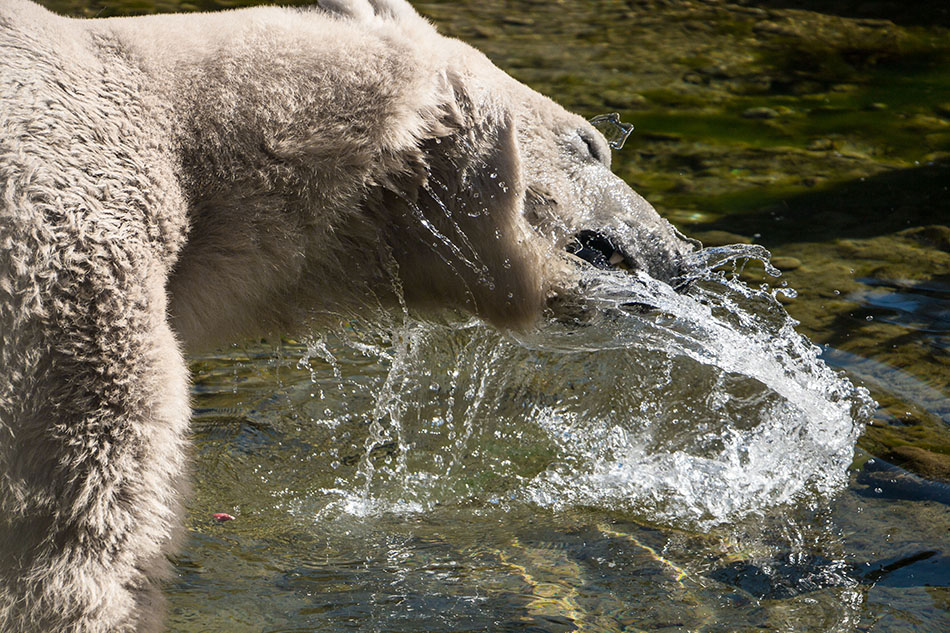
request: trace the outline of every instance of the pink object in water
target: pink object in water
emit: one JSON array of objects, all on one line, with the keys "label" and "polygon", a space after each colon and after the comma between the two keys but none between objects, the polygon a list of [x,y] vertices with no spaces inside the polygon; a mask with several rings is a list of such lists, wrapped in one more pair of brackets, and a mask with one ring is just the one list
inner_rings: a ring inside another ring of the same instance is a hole
[{"label": "pink object in water", "polygon": [[216,520],[220,522],[223,522],[235,520],[235,517],[229,514],[225,513],[215,513],[211,516]]}]

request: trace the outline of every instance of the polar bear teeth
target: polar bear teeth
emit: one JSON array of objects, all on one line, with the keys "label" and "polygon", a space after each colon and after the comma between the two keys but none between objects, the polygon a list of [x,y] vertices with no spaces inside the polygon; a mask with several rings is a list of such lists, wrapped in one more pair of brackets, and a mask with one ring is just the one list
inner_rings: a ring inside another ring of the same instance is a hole
[{"label": "polar bear teeth", "polygon": [[581,230],[567,246],[566,251],[582,259],[598,269],[607,270],[614,268],[630,269],[629,258],[615,245],[611,239],[596,231],[590,230]]}]

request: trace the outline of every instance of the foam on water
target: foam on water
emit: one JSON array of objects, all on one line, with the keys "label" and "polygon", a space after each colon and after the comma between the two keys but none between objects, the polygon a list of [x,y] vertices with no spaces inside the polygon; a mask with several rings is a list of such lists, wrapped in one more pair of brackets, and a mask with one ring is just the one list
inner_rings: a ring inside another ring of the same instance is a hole
[{"label": "foam on water", "polygon": [[550,319],[529,335],[505,335],[475,321],[455,326],[408,321],[389,339],[378,331],[347,332],[330,350],[323,338],[313,344],[310,355],[334,359],[346,355],[373,356],[389,370],[369,388],[373,404],[366,412],[370,421],[358,465],[350,473],[340,473],[333,487],[322,489],[332,500],[320,513],[418,512],[444,503],[532,503],[557,509],[578,505],[627,510],[649,521],[680,526],[706,526],[732,520],[778,504],[826,496],[844,486],[855,443],[874,405],[867,393],[824,364],[817,348],[793,330],[795,325],[768,288],[754,289],[712,268],[739,259],[767,257],[754,246],[699,250],[688,292],[682,294],[649,277],[620,272],[589,271],[571,319]]}]

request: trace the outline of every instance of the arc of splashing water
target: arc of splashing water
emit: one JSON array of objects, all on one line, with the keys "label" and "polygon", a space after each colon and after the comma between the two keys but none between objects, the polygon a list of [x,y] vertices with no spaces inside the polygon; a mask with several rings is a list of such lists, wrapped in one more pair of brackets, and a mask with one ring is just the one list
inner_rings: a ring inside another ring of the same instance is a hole
[{"label": "arc of splashing water", "polygon": [[[597,344],[596,350],[629,346],[634,334],[637,347],[666,351],[671,343],[685,356],[703,365],[712,365],[725,372],[753,377],[793,406],[796,412],[811,420],[848,416],[846,386],[824,363],[814,365],[819,350],[793,332],[791,322],[784,322],[781,328],[761,327],[756,318],[743,313],[730,297],[707,296],[708,300],[744,317],[738,331],[717,317],[701,298],[707,294],[702,288],[697,288],[687,310],[678,303],[682,297],[664,284],[644,276],[634,294],[651,296],[658,311],[684,319],[685,331],[663,320],[650,323],[656,332],[625,328]],[[404,369],[414,361],[412,351],[425,344],[425,331],[408,327],[393,342],[395,347],[393,363],[375,403],[372,428],[358,472],[365,480],[362,490],[364,498],[370,499],[370,485],[375,469],[369,456],[381,442],[394,439],[400,448],[397,458],[396,473],[406,473],[405,442],[402,431],[403,403],[397,396],[409,378]],[[807,424],[801,428],[808,431],[805,438],[817,444],[836,448],[825,460],[850,464],[851,437],[856,429]],[[593,291],[604,307],[620,307],[631,298],[630,275],[620,277],[597,275],[605,287]],[[749,435],[731,433],[732,441],[720,458],[725,461],[720,470],[727,475],[740,465],[742,445],[757,449],[768,437],[760,433]],[[486,376],[472,384],[473,405],[465,411],[462,434],[448,467],[450,473],[459,467],[458,450],[470,437],[476,414],[484,395]],[[733,260],[738,254],[732,251],[715,250],[702,253],[701,258],[707,266]],[[779,502],[798,492],[798,488],[783,492],[773,486],[758,487],[757,499],[780,491],[783,495]],[[814,381],[825,384],[827,378],[836,386],[832,393],[812,394]],[[765,291],[726,285],[746,298],[763,296]],[[706,507],[718,520],[738,510],[732,507]],[[528,341],[528,348],[561,350],[561,346],[542,339],[534,344]],[[764,357],[783,360],[776,365],[756,369],[755,359]],[[807,371],[789,376],[783,370],[789,361]],[[760,253],[754,247],[740,249],[742,254],[753,256]],[[742,334],[749,328],[761,334],[750,339]],[[752,358],[735,350],[757,351]],[[476,347],[479,357],[488,350]],[[569,351],[579,351],[574,340]],[[690,478],[686,485],[700,484]],[[771,432],[772,424],[766,424],[765,431]],[[692,326],[703,325],[698,332]],[[828,481],[837,486],[837,478]]]},{"label": "arc of splashing water", "polygon": [[[836,467],[831,477],[820,481],[803,481],[799,487],[769,486],[759,491],[758,498],[780,492],[782,502],[819,483],[823,492],[841,484],[845,469],[836,466],[850,464],[853,441],[859,433],[859,423],[868,417],[867,409],[873,402],[863,389],[857,388],[817,359],[819,350],[793,330],[794,322],[786,319],[780,326],[767,325],[751,314],[746,314],[733,298],[708,295],[700,287],[691,294],[695,301],[686,313],[679,309],[681,298],[666,285],[642,278],[643,287],[633,294],[649,296],[655,309],[676,318],[676,322],[687,327],[683,332],[674,324],[664,324],[663,320],[650,322],[654,330],[636,328],[636,346],[659,351],[668,350],[671,339],[681,354],[703,365],[711,365],[723,371],[753,377],[795,409],[805,420],[837,422],[828,427],[822,424],[808,424],[795,426],[806,432],[806,439],[822,447],[821,470],[833,463]],[[771,442],[766,435],[782,429],[768,423],[761,431],[735,437],[728,451],[722,454],[724,472],[739,466],[743,446],[755,448]],[[605,286],[594,291],[604,308],[621,307],[630,299],[628,283],[615,287],[611,282],[619,278],[599,275]],[[764,289],[756,290],[711,277],[744,297],[774,299]],[[718,250],[701,254],[699,260],[712,265],[735,259],[738,253]],[[740,331],[716,317],[710,306],[717,304],[740,317]],[[598,348],[621,348],[631,343],[629,335],[598,342]],[[734,513],[736,508],[706,507],[716,521]],[[750,248],[738,249],[744,255],[767,255],[767,251]],[[790,376],[785,370],[790,362],[803,371]],[[762,366],[757,361],[765,357],[783,361]],[[741,334],[750,328],[760,334],[749,339]],[[815,383],[829,387],[820,394],[814,393]],[[853,421],[850,426],[843,424],[844,416]],[[755,351],[751,356],[736,350]],[[688,327],[701,323],[703,328]]]}]

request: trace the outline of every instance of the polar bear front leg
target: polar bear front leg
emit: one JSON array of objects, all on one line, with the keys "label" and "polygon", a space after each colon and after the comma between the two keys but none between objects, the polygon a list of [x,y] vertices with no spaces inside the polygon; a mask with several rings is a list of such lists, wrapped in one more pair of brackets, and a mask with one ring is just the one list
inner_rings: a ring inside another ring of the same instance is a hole
[{"label": "polar bear front leg", "polygon": [[115,633],[153,631],[161,629],[161,595],[156,582],[167,566],[166,554],[180,523],[179,509],[185,466],[185,436],[189,413],[187,369],[174,336],[166,322],[163,276],[139,274],[144,266],[120,258],[102,267],[97,261],[71,280],[62,270],[55,296],[46,297],[45,310],[5,337],[5,352],[17,350],[23,364],[1,370],[29,394],[0,410],[8,432],[0,446],[0,614],[0,631],[7,633]]}]

